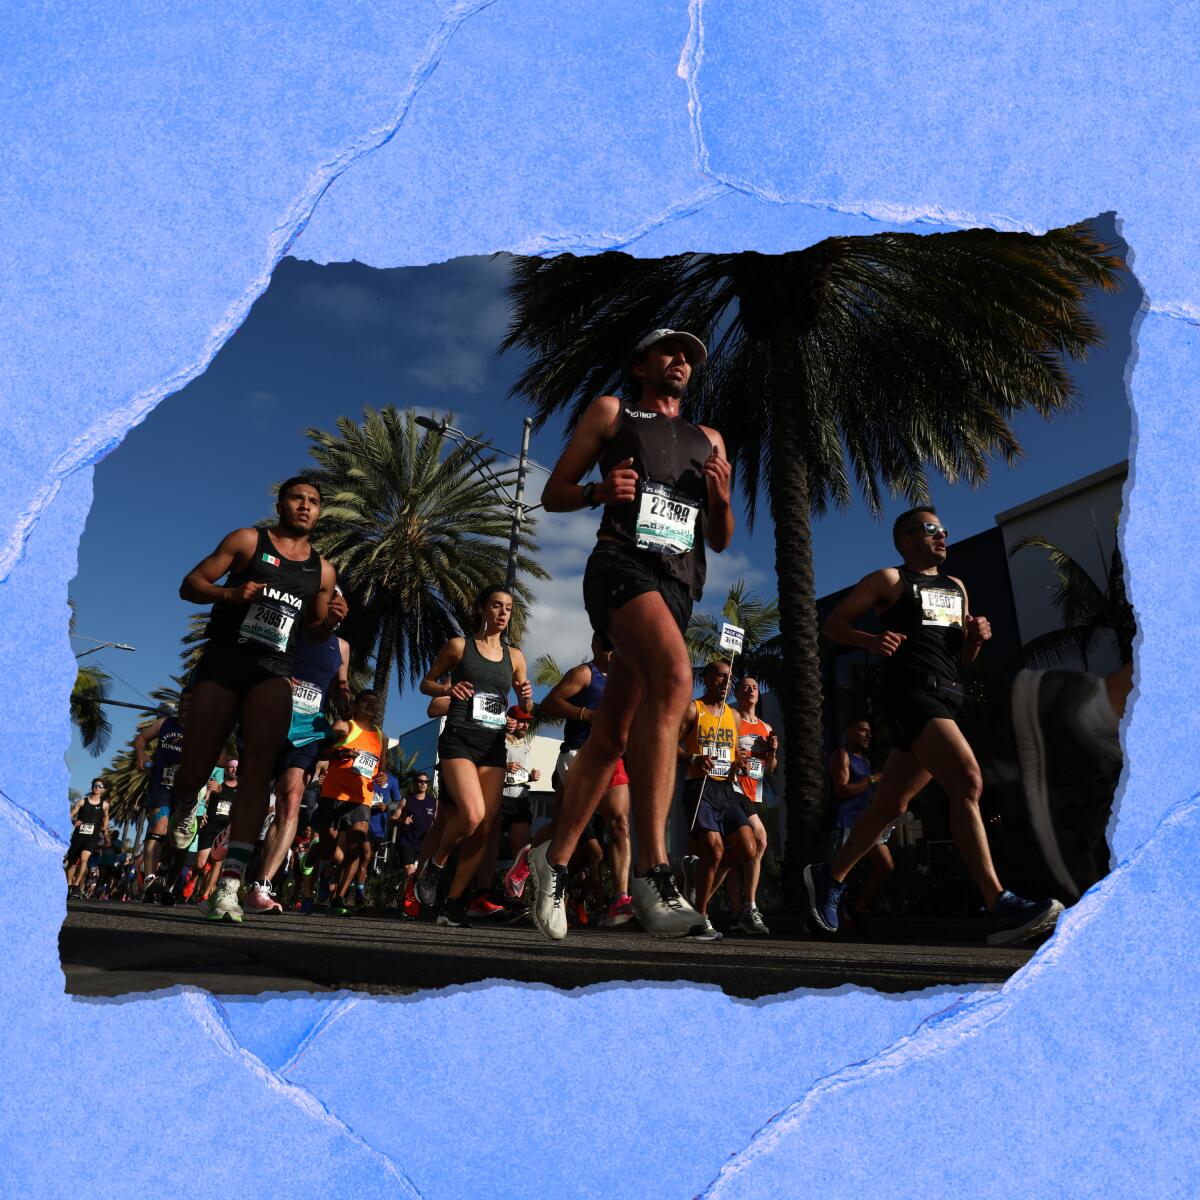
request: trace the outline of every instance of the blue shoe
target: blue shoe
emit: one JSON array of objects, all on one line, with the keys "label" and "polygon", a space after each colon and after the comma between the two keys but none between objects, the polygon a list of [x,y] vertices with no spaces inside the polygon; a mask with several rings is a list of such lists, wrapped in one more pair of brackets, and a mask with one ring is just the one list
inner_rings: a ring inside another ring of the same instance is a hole
[{"label": "blue shoe", "polygon": [[312,897],[308,897],[303,899],[302,899],[299,910],[302,915],[308,915],[312,913],[314,905],[314,901]]},{"label": "blue shoe", "polygon": [[805,869],[803,875],[809,902],[809,912],[812,922],[819,928],[828,933],[837,933],[839,926],[839,908],[846,890],[846,884],[835,881],[829,874],[827,866],[823,864],[810,864]]},{"label": "blue shoe", "polygon": [[1001,893],[987,919],[989,927],[987,942],[988,946],[1003,946],[1038,937],[1052,931],[1059,916],[1063,911],[1063,905],[1056,900],[1027,901],[1006,890]]}]

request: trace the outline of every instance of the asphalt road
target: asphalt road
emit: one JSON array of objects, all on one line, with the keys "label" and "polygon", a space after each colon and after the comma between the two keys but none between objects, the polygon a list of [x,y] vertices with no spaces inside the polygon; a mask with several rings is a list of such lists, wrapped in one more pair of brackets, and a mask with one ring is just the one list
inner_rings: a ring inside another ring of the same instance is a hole
[{"label": "asphalt road", "polygon": [[933,986],[1003,982],[1029,959],[1032,948],[989,949],[982,945],[817,940],[786,929],[766,940],[733,933],[714,944],[652,939],[633,923],[619,930],[573,930],[563,943],[548,943],[530,924],[510,926],[495,918],[466,929],[441,928],[431,923],[403,921],[393,913],[342,918],[288,913],[247,918],[243,926],[209,924],[191,907],[164,909],[151,904],[72,901],[59,939],[67,993],[84,996],[114,996],[190,983],[227,996],[279,990],[349,989],[397,994],[494,978],[538,982],[569,988],[617,980],[688,981],[718,985],[731,996],[755,998],[803,987],[837,987],[847,982],[891,993]]}]

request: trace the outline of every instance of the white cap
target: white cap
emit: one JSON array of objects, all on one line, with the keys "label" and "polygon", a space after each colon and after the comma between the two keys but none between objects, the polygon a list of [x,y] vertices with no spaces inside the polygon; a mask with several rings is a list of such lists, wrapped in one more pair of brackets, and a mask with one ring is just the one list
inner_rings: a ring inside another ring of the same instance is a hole
[{"label": "white cap", "polygon": [[707,359],[707,351],[702,341],[698,338],[691,334],[666,328],[660,328],[654,330],[638,342],[634,349],[634,355],[639,354],[652,345],[669,338],[677,338],[686,343],[697,359],[692,365],[698,367],[703,366]]}]

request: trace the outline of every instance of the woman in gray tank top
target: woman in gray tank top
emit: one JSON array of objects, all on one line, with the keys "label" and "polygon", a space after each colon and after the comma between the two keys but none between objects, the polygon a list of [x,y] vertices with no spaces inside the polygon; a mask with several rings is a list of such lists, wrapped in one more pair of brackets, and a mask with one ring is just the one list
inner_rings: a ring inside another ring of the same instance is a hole
[{"label": "woman in gray tank top", "polygon": [[438,746],[439,768],[442,785],[439,801],[453,806],[437,847],[418,878],[415,892],[422,905],[435,906],[442,873],[454,848],[460,848],[459,861],[438,924],[466,925],[466,890],[483,858],[492,826],[499,816],[506,762],[505,737],[509,691],[514,689],[521,705],[528,710],[533,702],[524,653],[503,643],[502,635],[511,620],[512,596],[498,584],[486,589],[476,598],[474,636],[452,639],[445,644],[419,687],[424,695],[449,698],[450,706]]}]

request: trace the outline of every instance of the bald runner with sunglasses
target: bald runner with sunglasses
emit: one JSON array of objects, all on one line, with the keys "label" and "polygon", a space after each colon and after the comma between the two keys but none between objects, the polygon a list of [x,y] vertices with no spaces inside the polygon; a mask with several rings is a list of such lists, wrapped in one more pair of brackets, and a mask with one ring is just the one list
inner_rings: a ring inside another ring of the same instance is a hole
[{"label": "bald runner with sunglasses", "polygon": [[[974,661],[992,634],[986,618],[970,613],[967,593],[962,581],[943,572],[948,534],[932,508],[921,508],[902,513],[893,526],[893,539],[903,564],[873,572],[860,581],[829,615],[823,632],[834,641],[884,656],[885,710],[897,737],[870,805],[856,819],[845,842],[829,864],[811,864],[803,872],[812,921],[827,932],[837,932],[846,877],[932,778],[949,797],[951,832],[988,911],[988,945],[999,946],[1034,938],[1051,931],[1063,907],[1057,900],[1026,901],[1003,889],[994,868],[980,811],[982,780],[979,764],[956,722],[966,700],[960,669]],[[871,609],[877,614],[884,631],[875,635],[857,628],[855,623]]]}]

